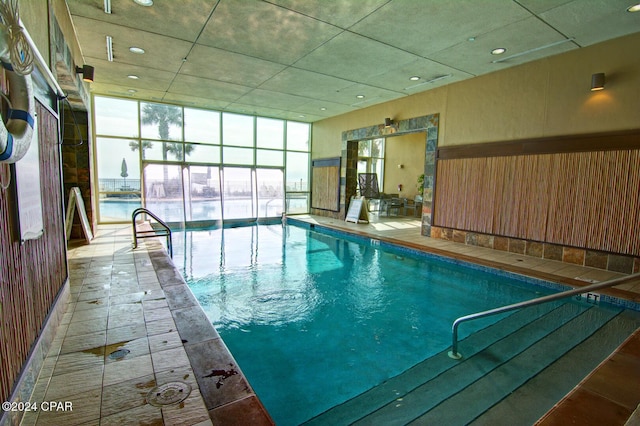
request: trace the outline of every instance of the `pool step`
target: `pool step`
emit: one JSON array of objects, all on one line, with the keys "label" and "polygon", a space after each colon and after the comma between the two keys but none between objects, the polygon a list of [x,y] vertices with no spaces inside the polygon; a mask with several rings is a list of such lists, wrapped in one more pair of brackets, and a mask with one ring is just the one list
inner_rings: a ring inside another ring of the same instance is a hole
[{"label": "pool step", "polygon": [[[493,426],[499,424],[532,424],[540,418],[542,414],[536,407],[541,407],[545,406],[550,408],[573,389],[576,383],[576,377],[583,378],[593,371],[601,362],[611,354],[613,348],[617,347],[640,326],[639,320],[632,320],[622,313],[609,321],[589,338],[560,358],[481,415],[470,424],[478,426],[482,425]],[[527,404],[522,404],[523,400],[527,400]]]},{"label": "pool step", "polygon": [[[479,380],[470,384],[459,392],[449,397],[428,412],[416,418],[412,423],[417,424],[468,424],[479,416],[490,407],[499,402],[539,373],[589,338],[615,316],[615,312],[591,309],[554,331],[525,350],[492,369]],[[484,353],[478,353],[479,363],[483,364]],[[548,410],[544,409],[533,421],[534,422]],[[575,380],[574,385],[585,376],[584,375]],[[512,424],[527,424],[519,420]]]},{"label": "pool step", "polygon": [[[462,362],[453,360],[447,356],[448,348],[443,351],[421,362],[402,373],[359,395],[309,420],[307,425],[320,425],[331,424],[338,425],[349,424],[361,418],[364,413],[370,413],[402,396],[445,371],[458,365]],[[530,323],[532,319],[539,318],[557,309],[567,301],[534,306],[527,309],[514,312],[509,316],[496,323],[478,331],[460,342],[460,349],[467,358],[484,349],[493,342],[498,340],[509,334],[513,333]],[[464,332],[463,327],[459,331]]]},{"label": "pool step", "polygon": [[[592,310],[588,305],[569,303],[555,303],[524,309],[472,335],[460,343],[460,350],[466,357],[461,361],[455,361],[448,358],[445,351],[419,364],[378,386],[310,420],[307,424],[407,424],[415,420],[419,424],[465,424],[477,418],[488,408],[496,404],[559,357],[586,339],[618,314],[614,311]],[[457,399],[455,409],[448,408],[449,400]],[[469,404],[476,399],[480,404]]]}]

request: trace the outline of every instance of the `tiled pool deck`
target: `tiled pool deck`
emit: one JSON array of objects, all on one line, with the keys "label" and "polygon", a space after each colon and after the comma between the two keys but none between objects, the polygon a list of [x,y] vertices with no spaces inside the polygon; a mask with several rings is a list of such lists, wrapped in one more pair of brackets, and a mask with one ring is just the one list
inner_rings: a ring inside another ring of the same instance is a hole
[{"label": "tiled pool deck", "polygon": [[[149,240],[133,251],[130,225],[100,226],[92,244],[70,244],[69,251],[70,299],[34,390],[32,401],[72,401],[74,411],[26,413],[21,424],[28,425],[129,425],[252,425],[273,424],[270,418],[242,375],[240,370],[157,241]],[[298,219],[319,226],[326,226],[514,272],[573,285],[613,278],[620,274],[428,238],[419,235],[420,221],[410,219],[388,219],[366,224],[355,224],[333,219],[305,216]],[[636,333],[589,377],[540,421],[543,425],[566,424],[591,424],[584,419],[595,420],[592,413],[597,410],[599,424],[623,424],[640,402],[637,385],[640,381],[640,332]],[[154,387],[169,383],[186,383],[192,390],[182,403],[160,407],[147,403],[148,394]],[[613,296],[638,302],[640,298],[640,283],[609,291]]]}]

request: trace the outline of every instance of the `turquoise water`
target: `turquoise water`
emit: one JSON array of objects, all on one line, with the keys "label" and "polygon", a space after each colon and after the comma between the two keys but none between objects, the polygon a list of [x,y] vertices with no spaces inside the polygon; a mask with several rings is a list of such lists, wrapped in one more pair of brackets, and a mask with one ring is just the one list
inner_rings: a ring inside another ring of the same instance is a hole
[{"label": "turquoise water", "polygon": [[[448,347],[451,343],[451,324],[459,316],[540,296],[541,288],[461,265],[403,251],[376,247],[293,226],[272,225],[190,232],[174,234],[174,261],[182,271],[190,287],[230,350],[255,391],[278,425],[294,425],[299,424],[375,386]],[[501,319],[504,315],[465,324],[460,330],[460,341],[469,334]]]}]

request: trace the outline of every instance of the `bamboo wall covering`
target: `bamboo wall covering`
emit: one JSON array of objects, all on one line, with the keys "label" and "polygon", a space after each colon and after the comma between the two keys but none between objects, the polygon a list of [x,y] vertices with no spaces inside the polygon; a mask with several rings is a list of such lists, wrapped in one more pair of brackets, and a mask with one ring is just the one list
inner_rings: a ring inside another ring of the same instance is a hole
[{"label": "bamboo wall covering", "polygon": [[582,152],[438,160],[434,225],[450,228],[629,255],[640,256],[640,149]]},{"label": "bamboo wall covering", "polygon": [[312,164],[312,202],[311,207],[315,209],[327,210],[336,212],[340,212],[340,157],[329,159],[314,160]]},{"label": "bamboo wall covering", "polygon": [[44,228],[44,235],[36,240],[28,240],[22,245],[14,237],[9,226],[12,206],[7,191],[0,190],[0,391],[0,398],[3,402],[8,400],[13,385],[26,359],[32,345],[36,340],[58,292],[65,282],[67,275],[62,209],[59,149],[57,144],[58,124],[57,117],[36,101],[36,112],[38,116],[38,137],[40,148],[40,165]]}]

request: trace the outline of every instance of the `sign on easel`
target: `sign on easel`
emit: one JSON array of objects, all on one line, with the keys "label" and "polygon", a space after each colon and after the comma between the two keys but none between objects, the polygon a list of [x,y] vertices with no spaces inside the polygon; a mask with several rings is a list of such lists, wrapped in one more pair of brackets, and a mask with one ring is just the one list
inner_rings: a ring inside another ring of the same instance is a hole
[{"label": "sign on easel", "polygon": [[68,241],[70,237],[74,214],[76,208],[77,206],[78,213],[85,236],[86,241],[89,243],[93,238],[93,236],[88,218],[86,212],[84,203],[79,187],[73,187],[70,191],[65,221],[66,235],[66,240]]},{"label": "sign on easel", "polygon": [[365,197],[352,197],[350,205],[344,222],[349,222],[360,223],[362,222],[367,223],[369,222],[367,206],[366,202]]}]

